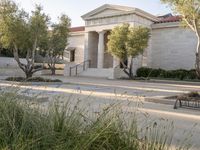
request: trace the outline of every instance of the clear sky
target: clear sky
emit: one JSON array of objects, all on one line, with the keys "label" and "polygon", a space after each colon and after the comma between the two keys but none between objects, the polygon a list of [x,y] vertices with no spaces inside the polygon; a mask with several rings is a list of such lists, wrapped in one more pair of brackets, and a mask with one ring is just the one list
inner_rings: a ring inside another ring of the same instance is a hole
[{"label": "clear sky", "polygon": [[165,6],[166,5],[161,4],[160,0],[15,0],[17,3],[27,11],[30,12],[33,10],[35,2],[37,4],[41,4],[43,7],[45,12],[51,17],[52,21],[56,21],[58,16],[63,13],[67,14],[72,20],[72,26],[81,26],[85,24],[81,18],[81,16],[84,14],[104,4],[114,4],[128,6],[132,7],[136,7],[144,10],[155,15],[160,15],[165,14],[171,12],[170,9]]}]

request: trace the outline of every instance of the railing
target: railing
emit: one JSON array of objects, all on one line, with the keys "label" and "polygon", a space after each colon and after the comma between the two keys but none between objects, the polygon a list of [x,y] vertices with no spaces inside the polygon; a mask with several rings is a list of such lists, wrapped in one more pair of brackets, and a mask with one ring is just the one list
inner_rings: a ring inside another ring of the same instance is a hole
[{"label": "railing", "polygon": [[70,67],[70,68],[69,72],[70,70],[69,75],[72,76],[72,72],[75,68],[75,76],[79,75],[77,74],[81,72],[78,72],[78,68],[81,67],[82,71],[84,71],[88,68],[90,68],[90,62],[92,61],[89,60],[87,60],[83,62],[72,67]]}]

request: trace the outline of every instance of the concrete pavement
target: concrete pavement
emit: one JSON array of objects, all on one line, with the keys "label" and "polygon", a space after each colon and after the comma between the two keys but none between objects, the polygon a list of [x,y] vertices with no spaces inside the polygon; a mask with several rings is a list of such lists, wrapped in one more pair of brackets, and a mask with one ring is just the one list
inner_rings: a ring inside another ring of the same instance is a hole
[{"label": "concrete pavement", "polygon": [[73,101],[75,104],[77,100],[80,100],[83,107],[87,107],[91,112],[97,112],[104,107],[111,104],[117,103],[121,106],[124,111],[130,112],[134,112],[136,108],[143,114],[139,117],[142,121],[146,120],[159,122],[159,120],[164,120],[168,122],[174,122],[175,129],[174,130],[174,141],[175,143],[180,140],[183,141],[185,137],[192,135],[190,143],[194,145],[193,149],[198,150],[200,146],[199,137],[200,139],[200,111],[198,111],[183,109],[174,110],[172,105],[167,105],[156,103],[148,102],[144,101],[144,97],[154,97],[171,96],[184,93],[191,91],[200,91],[200,86],[194,85],[173,84],[159,83],[138,82],[134,81],[120,80],[111,80],[91,78],[71,78],[55,77],[61,79],[65,83],[26,83],[20,84],[2,81],[0,81],[0,86],[2,90],[9,90],[11,86],[15,89],[17,88],[21,94],[28,95],[38,95],[44,97],[49,97],[49,101],[55,100],[54,96],[60,95],[63,101],[67,100],[69,96],[73,97]]}]

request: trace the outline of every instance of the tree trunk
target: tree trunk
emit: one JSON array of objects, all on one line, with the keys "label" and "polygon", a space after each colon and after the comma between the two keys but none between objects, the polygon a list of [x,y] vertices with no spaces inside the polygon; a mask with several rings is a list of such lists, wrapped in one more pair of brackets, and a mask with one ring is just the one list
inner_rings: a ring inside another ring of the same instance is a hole
[{"label": "tree trunk", "polygon": [[56,70],[53,66],[53,68],[51,68],[52,75],[56,75]]},{"label": "tree trunk", "polygon": [[25,73],[26,75],[26,79],[28,79],[32,77],[33,75],[33,73],[31,72],[27,72]]},{"label": "tree trunk", "polygon": [[197,47],[196,56],[196,63],[195,68],[196,66],[195,70],[196,68],[196,73],[199,80],[200,78],[200,39],[199,35],[197,35],[198,39]]},{"label": "tree trunk", "polygon": [[127,67],[124,63],[124,61],[121,61],[121,65],[122,63],[124,73],[128,75],[129,79],[133,79],[134,78],[132,69],[133,67],[133,57],[131,57],[131,60],[129,68],[127,64]]},{"label": "tree trunk", "polygon": [[129,68],[125,65],[124,60],[120,60],[121,63],[123,68],[124,73],[128,76],[130,75],[129,72],[128,70],[127,72],[127,68]]},{"label": "tree trunk", "polygon": [[129,71],[129,78],[132,79],[134,78],[133,73],[133,57],[131,57],[131,59]]}]

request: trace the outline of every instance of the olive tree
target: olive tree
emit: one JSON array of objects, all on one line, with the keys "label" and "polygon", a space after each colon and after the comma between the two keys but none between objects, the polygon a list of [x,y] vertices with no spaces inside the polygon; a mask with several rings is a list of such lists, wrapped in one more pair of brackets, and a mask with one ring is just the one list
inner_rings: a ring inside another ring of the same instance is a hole
[{"label": "olive tree", "polygon": [[[44,68],[41,66],[36,66],[35,63],[35,56],[36,50],[40,48],[44,44],[40,44],[47,38],[48,28],[48,23],[49,21],[48,16],[43,13],[42,10],[41,6],[36,5],[35,9],[30,15],[24,11],[25,10],[19,8],[17,4],[14,1],[10,0],[1,0],[0,3],[0,42],[4,48],[11,49],[12,49],[14,57],[14,58],[18,64],[18,66],[22,69],[26,76],[26,78],[28,78],[32,77],[33,73],[34,73]],[[26,54],[26,63],[23,63],[20,58],[19,53],[20,51]]]},{"label": "olive tree", "polygon": [[[119,59],[121,64],[122,64],[124,72],[130,77],[128,78],[133,78],[133,70],[132,72],[133,66],[133,58],[134,58],[143,53],[143,52],[148,45],[148,41],[150,36],[150,31],[148,28],[140,26],[134,27],[130,27],[130,25],[128,24],[123,24],[122,26],[118,26],[114,28],[108,38],[109,40],[107,46],[108,44],[108,50],[111,54]],[[125,63],[130,57],[131,62],[127,64]]]},{"label": "olive tree", "polygon": [[63,14],[59,19],[59,23],[55,24],[52,25],[52,29],[49,33],[48,41],[47,46],[48,47],[46,51],[45,50],[46,54],[49,68],[51,69],[52,75],[56,75],[55,74],[56,67],[55,66],[63,56],[64,51],[67,45],[68,45],[69,30],[70,24],[71,26],[71,21],[68,16]]},{"label": "olive tree", "polygon": [[196,60],[195,64],[196,72],[199,79],[200,77],[200,0],[160,0],[164,3],[167,4],[171,7],[174,12],[182,16],[182,20],[183,24],[190,28],[193,32],[194,31],[198,40],[197,44],[196,53]]}]

